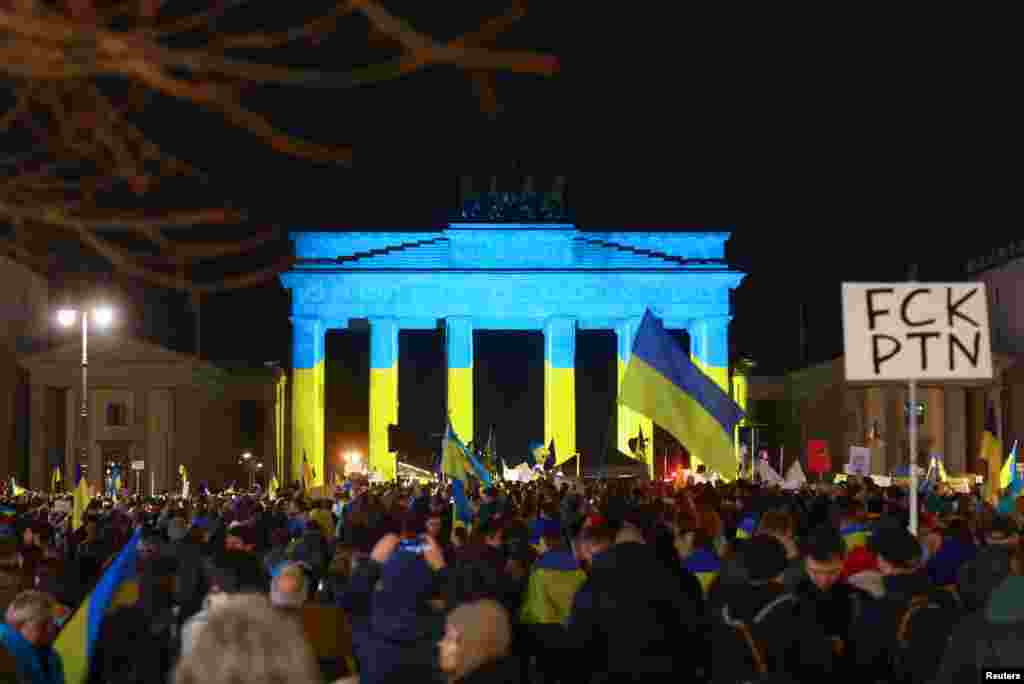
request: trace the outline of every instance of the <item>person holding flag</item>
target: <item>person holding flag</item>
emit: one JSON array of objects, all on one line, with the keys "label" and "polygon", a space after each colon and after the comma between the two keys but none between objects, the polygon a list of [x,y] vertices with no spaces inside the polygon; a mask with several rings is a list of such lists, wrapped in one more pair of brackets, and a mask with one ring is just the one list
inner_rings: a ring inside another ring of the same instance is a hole
[{"label": "person holding flag", "polygon": [[470,475],[474,475],[484,486],[489,487],[494,483],[484,467],[473,456],[456,434],[449,418],[442,444],[442,473],[451,479],[452,490],[455,506],[453,513],[453,527],[471,527],[473,520],[473,513],[466,495],[466,489]]}]

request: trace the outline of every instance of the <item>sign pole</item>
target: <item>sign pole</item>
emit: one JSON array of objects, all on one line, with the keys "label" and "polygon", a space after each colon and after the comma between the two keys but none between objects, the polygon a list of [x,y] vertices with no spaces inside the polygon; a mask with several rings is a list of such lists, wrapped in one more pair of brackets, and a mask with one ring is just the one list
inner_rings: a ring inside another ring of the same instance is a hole
[{"label": "sign pole", "polygon": [[918,436],[917,391],[917,380],[912,378],[909,382],[909,398],[911,417],[909,426],[910,490],[909,494],[910,502],[910,512],[909,527],[912,534],[917,535],[918,529],[918,491],[917,468]]},{"label": "sign pole", "polygon": [[780,446],[780,458],[779,462],[780,466],[779,473],[784,478],[785,476],[784,461],[784,446]]}]

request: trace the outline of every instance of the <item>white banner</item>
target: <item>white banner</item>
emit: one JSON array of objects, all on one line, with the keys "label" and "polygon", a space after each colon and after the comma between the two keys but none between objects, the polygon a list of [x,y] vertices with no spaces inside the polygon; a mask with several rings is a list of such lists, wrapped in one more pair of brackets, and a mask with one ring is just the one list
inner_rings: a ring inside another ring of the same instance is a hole
[{"label": "white banner", "polygon": [[859,446],[851,446],[849,449],[849,457],[847,473],[865,476],[870,475],[871,465],[871,452],[870,448]]},{"label": "white banner", "polygon": [[971,380],[992,378],[991,343],[986,288],[983,283],[904,283],[843,283],[842,288],[845,369],[847,381]]}]

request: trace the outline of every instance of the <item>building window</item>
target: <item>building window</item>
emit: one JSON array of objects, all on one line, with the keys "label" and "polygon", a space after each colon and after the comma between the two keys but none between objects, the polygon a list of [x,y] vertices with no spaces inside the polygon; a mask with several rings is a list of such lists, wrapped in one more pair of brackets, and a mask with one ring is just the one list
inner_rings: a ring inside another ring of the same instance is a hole
[{"label": "building window", "polygon": [[108,403],[106,411],[106,424],[110,427],[123,427],[128,425],[128,408],[126,404],[122,403]]}]

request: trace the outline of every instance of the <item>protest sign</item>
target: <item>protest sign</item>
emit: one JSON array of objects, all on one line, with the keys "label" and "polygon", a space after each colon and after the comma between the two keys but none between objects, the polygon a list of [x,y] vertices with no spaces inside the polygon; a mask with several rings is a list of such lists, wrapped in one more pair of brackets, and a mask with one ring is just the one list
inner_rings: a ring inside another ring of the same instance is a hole
[{"label": "protest sign", "polygon": [[972,380],[992,378],[991,344],[986,289],[983,283],[936,284],[914,283],[872,284],[844,283],[842,287],[845,368],[847,381]]},{"label": "protest sign", "polygon": [[830,471],[832,466],[828,447],[828,443],[824,440],[809,440],[807,444],[808,464],[808,470],[814,473],[821,474]]},{"label": "protest sign", "polygon": [[865,476],[870,475],[871,465],[871,452],[870,448],[858,446],[851,446],[850,449],[847,473]]}]

